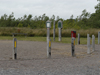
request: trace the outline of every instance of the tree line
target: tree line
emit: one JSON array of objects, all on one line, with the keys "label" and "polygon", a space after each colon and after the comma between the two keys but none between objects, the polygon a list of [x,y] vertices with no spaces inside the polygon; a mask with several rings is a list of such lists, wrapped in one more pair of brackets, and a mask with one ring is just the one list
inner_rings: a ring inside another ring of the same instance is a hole
[{"label": "tree line", "polygon": [[[96,28],[100,28],[100,0],[96,0],[98,1],[98,3],[95,7],[95,13],[90,14],[86,9],[83,10],[81,15],[77,16],[78,17],[74,19],[74,17],[73,19],[74,15],[71,15],[70,18],[65,20],[61,18],[58,16],[56,18],[57,18],[56,21],[56,28],[57,26],[57,22],[60,20],[62,20],[63,24],[63,28],[65,29],[72,28],[77,29],[81,29]],[[41,16],[36,16],[33,18],[34,17],[30,14],[28,15],[24,15],[23,17],[16,19],[15,19],[13,11],[10,15],[4,14],[5,15],[1,16],[0,21],[0,27],[24,27],[35,28],[33,29],[38,28],[46,28],[46,21],[49,20],[52,22],[52,26],[53,24],[54,19],[55,21],[55,14],[54,16],[53,14],[51,18],[50,18],[44,14]],[[53,28],[53,26],[51,27]]]}]

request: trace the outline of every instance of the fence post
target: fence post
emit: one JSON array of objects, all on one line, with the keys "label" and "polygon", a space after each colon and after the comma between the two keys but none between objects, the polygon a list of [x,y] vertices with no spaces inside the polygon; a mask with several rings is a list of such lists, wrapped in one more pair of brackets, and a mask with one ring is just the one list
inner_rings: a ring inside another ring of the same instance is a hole
[{"label": "fence post", "polygon": [[63,29],[59,28],[59,41],[61,41],[61,30]]},{"label": "fence post", "polygon": [[50,28],[47,28],[47,41],[49,41],[50,37]]},{"label": "fence post", "polygon": [[96,50],[95,49],[95,37],[96,36],[92,35],[92,51]]},{"label": "fence post", "polygon": [[100,44],[100,32],[98,32],[98,44]]},{"label": "fence post", "polygon": [[75,39],[76,38],[72,37],[71,44],[72,55],[74,58],[75,54]]},{"label": "fence post", "polygon": [[88,49],[87,47],[87,53],[90,54],[90,39],[92,38],[88,37],[87,40],[88,41],[87,45]]},{"label": "fence post", "polygon": [[13,59],[17,59],[17,38],[13,38]]},{"label": "fence post", "polygon": [[78,46],[80,43],[80,34],[78,32]]},{"label": "fence post", "polygon": [[63,25],[61,20],[59,20],[58,23],[58,27],[59,31],[58,36],[59,36],[58,41],[61,41],[61,34]]},{"label": "fence post", "polygon": [[47,56],[48,58],[51,57],[51,45],[50,32],[50,28],[47,28]]},{"label": "fence post", "polygon": [[47,57],[50,58],[51,56],[51,39],[47,39],[50,41],[47,41]]},{"label": "fence post", "polygon": [[87,47],[88,45],[89,34],[87,34]]},{"label": "fence post", "polygon": [[55,41],[55,19],[54,21],[53,32],[53,41]]}]

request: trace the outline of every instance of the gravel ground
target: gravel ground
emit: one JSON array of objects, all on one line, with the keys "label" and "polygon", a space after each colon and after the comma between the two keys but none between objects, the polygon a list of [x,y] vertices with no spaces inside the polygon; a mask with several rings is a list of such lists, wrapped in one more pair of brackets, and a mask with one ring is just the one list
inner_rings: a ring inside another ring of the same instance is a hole
[{"label": "gravel ground", "polygon": [[12,59],[13,55],[13,41],[9,41],[5,40],[6,41],[0,41],[0,75],[100,75],[100,52],[99,45],[96,45],[96,47],[95,51],[90,54],[87,54],[87,49],[86,45],[76,45],[75,48],[75,52],[76,56],[74,57],[71,56],[71,46],[70,44],[56,43],[52,43],[52,50],[51,48],[52,53],[51,58],[47,58],[47,44],[46,42],[42,42],[26,41],[18,41],[18,47],[17,52],[18,58],[19,59],[15,60]]}]

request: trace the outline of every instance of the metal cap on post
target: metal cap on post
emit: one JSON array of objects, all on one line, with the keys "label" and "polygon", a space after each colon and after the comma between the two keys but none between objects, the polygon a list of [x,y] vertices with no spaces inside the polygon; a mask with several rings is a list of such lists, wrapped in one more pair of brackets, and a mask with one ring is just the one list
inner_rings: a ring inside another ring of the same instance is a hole
[{"label": "metal cap on post", "polygon": [[51,21],[47,20],[49,21],[46,21],[46,26],[47,28],[51,28]]},{"label": "metal cap on post", "polygon": [[59,39],[57,40],[61,41],[61,37],[62,29],[63,25],[61,20],[58,21],[58,24],[59,32],[58,36],[59,34]]},{"label": "metal cap on post", "polygon": [[61,20],[59,20],[58,23],[58,28],[63,28],[63,25]]},{"label": "metal cap on post", "polygon": [[71,39],[72,37],[76,38],[76,31],[71,31]]}]

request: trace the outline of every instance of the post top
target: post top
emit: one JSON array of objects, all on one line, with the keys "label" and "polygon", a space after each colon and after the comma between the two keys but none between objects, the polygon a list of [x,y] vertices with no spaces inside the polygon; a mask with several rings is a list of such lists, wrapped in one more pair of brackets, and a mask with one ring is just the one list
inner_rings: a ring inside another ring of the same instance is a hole
[{"label": "post top", "polygon": [[49,21],[46,21],[46,26],[47,28],[51,28],[51,21],[47,20]]},{"label": "post top", "polygon": [[45,21],[48,22],[52,22],[49,20]]},{"label": "post top", "polygon": [[60,19],[58,22],[62,22]]}]

